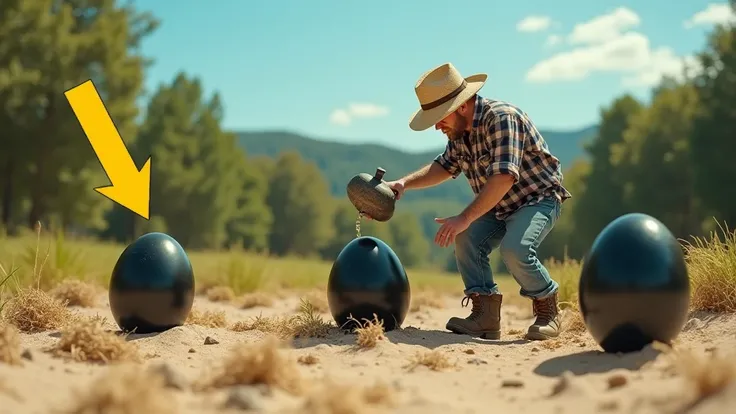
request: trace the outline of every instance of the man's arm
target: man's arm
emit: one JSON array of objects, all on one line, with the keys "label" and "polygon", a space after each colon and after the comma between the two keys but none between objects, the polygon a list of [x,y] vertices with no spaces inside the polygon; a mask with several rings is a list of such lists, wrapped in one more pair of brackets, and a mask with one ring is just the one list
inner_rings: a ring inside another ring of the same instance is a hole
[{"label": "man's arm", "polygon": [[481,191],[461,213],[460,215],[465,218],[468,222],[473,222],[487,212],[497,205],[511,188],[515,182],[515,178],[511,175],[505,174],[501,174],[490,177]]},{"label": "man's arm", "polygon": [[414,172],[409,174],[401,179],[404,184],[404,189],[419,189],[437,185],[451,178],[451,174],[437,162],[433,162]]},{"label": "man's arm", "polygon": [[489,148],[493,148],[493,161],[486,172],[488,179],[484,187],[478,195],[460,214],[471,223],[497,205],[519,179],[519,171],[523,154],[525,136],[522,121],[516,115],[506,114],[494,118],[487,127],[486,136],[486,143]]},{"label": "man's arm", "polygon": [[448,142],[444,151],[435,158],[433,162],[412,173],[411,173],[399,180],[403,183],[405,189],[417,189],[429,187],[437,185],[451,178],[456,178],[461,172],[456,152],[453,146]]}]

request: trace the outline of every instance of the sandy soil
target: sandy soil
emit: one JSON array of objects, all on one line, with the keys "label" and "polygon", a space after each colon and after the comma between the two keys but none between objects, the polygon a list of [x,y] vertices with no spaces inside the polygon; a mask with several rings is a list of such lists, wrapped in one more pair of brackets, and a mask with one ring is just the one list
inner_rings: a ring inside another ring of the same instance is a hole
[{"label": "sandy soil", "polygon": [[[144,358],[142,365],[136,365],[129,383],[113,382],[106,393],[103,377],[115,366],[70,360],[45,351],[60,339],[57,331],[20,335],[24,352],[22,365],[0,364],[0,413],[99,412],[105,401],[125,400],[140,412],[204,413],[243,412],[350,412],[453,413],[583,413],[587,412],[636,413],[685,412],[685,407],[701,392],[676,367],[682,363],[650,347],[638,353],[623,355],[603,354],[586,332],[543,343],[521,340],[521,334],[532,321],[530,310],[504,304],[503,311],[504,334],[500,341],[480,340],[444,331],[444,324],[451,315],[466,316],[470,308],[460,308],[460,298],[445,298],[441,308],[430,307],[409,313],[403,329],[390,332],[372,349],[356,349],[356,336],[334,330],[325,338],[295,339],[292,349],[281,350],[307,388],[302,394],[264,385],[240,385],[204,390],[195,386],[224,363],[234,345],[259,343],[267,336],[259,331],[235,332],[229,329],[186,325],[155,335],[131,335],[128,339],[136,344]],[[688,348],[701,355],[728,354],[736,344],[736,319],[730,317],[709,318],[702,315],[689,321],[677,343],[679,348]],[[273,306],[244,309],[196,297],[195,309],[224,311],[230,323],[258,315],[267,316],[294,314],[299,302],[297,297],[276,300]],[[702,413],[728,413],[736,402],[736,380],[729,387],[686,411]],[[449,366],[436,369],[411,363],[412,358],[435,350],[446,357]],[[117,329],[108,308],[106,295],[100,295],[98,308],[71,308],[82,315],[108,317],[107,328]],[[145,366],[165,372],[166,385],[158,388],[142,380],[154,376]],[[98,404],[74,410],[75,403],[96,388]],[[384,383],[388,389],[375,388],[364,400],[349,392]],[[371,402],[386,400],[384,395],[393,395],[385,405]],[[337,408],[330,411],[331,398]],[[118,413],[129,413],[120,405]]]}]

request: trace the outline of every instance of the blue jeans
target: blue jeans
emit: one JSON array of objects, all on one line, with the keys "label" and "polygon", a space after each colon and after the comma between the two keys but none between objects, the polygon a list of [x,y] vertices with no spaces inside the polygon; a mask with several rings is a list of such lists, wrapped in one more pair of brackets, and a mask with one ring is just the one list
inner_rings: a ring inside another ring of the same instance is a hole
[{"label": "blue jeans", "polygon": [[485,295],[500,293],[497,285],[494,281],[489,259],[492,250],[498,248],[506,267],[520,286],[520,294],[524,297],[541,299],[558,291],[558,285],[550,276],[547,270],[536,256],[536,250],[553,227],[560,214],[561,204],[555,197],[547,198],[536,204],[523,206],[504,220],[499,220],[491,213],[487,213],[476,220],[464,231],[455,237],[455,255],[458,269],[465,286],[464,294],[469,295],[474,293]]}]

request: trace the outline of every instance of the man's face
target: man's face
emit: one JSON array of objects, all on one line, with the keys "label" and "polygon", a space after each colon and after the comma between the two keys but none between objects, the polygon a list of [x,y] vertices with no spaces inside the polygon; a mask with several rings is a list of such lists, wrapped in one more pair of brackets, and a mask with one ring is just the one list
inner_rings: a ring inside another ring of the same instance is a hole
[{"label": "man's face", "polygon": [[467,127],[467,122],[458,110],[450,114],[435,125],[435,130],[441,130],[446,135],[449,140],[454,140],[461,139]]}]

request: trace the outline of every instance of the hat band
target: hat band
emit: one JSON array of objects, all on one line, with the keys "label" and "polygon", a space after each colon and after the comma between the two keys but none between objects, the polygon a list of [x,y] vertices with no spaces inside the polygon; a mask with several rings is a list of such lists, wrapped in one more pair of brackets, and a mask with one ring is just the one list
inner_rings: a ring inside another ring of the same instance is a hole
[{"label": "hat band", "polygon": [[439,99],[429,103],[420,105],[423,110],[427,111],[435,108],[449,101],[457,96],[465,89],[467,85],[467,81],[463,80],[459,87],[449,94]]}]

